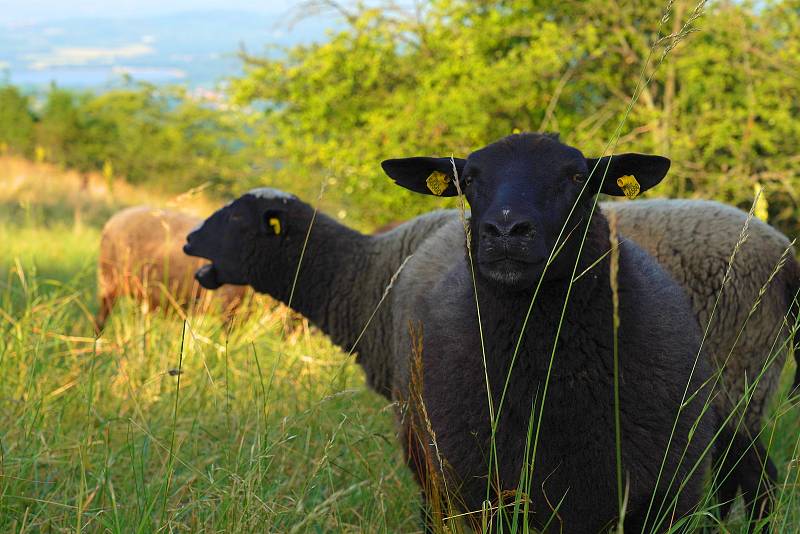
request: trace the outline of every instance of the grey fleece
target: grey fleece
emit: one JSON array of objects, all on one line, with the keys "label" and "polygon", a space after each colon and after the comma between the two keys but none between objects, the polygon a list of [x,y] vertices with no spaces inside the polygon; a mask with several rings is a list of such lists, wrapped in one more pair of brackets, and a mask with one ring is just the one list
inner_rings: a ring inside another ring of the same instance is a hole
[{"label": "grey fleece", "polygon": [[[736,252],[727,284],[723,284],[731,257],[747,219],[747,213],[714,201],[654,199],[631,202],[604,202],[601,207],[608,218],[617,214],[620,234],[635,241],[653,256],[685,289],[704,331],[710,326],[703,346],[717,368],[724,366],[721,378],[722,392],[716,400],[723,415],[731,414],[743,395],[746,384],[758,383],[745,413],[745,426],[754,435],[759,431],[770,398],[776,389],[787,356],[785,319],[791,303],[790,298],[800,285],[794,250],[789,251],[786,265],[769,281],[790,242],[785,236],[767,224],[755,218],[749,221],[746,239]],[[759,293],[766,284],[765,294],[759,298]],[[713,312],[719,294],[719,303]]]},{"label": "grey fleece", "polygon": [[[418,247],[449,221],[455,220],[458,216],[456,210],[441,210],[429,213],[413,219],[388,232],[372,237],[367,254],[372,257],[364,263],[364,269],[369,271],[370,279],[364,280],[363,276],[359,276],[365,283],[360,287],[347,286],[349,291],[360,294],[355,300],[351,294],[342,300],[358,303],[347,315],[351,315],[339,329],[348,333],[343,337],[353,343],[369,320],[389,284],[392,276],[400,267],[406,258],[416,252]],[[391,295],[397,295],[397,289],[393,288],[390,295],[378,309],[355,349],[357,353],[356,361],[364,368],[368,385],[373,389],[387,398],[391,398],[392,368],[390,345],[391,341]],[[346,307],[334,307],[330,315],[334,317]],[[345,346],[346,351],[352,348]]]}]

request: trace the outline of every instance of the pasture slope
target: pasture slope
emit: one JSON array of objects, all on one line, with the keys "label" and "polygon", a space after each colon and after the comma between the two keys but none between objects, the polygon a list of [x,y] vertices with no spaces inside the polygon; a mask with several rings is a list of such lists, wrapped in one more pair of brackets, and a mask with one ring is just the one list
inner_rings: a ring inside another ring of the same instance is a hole
[{"label": "pasture slope", "polygon": [[[86,181],[76,174],[7,157],[0,159],[0,532],[419,532],[418,492],[396,446],[392,408],[366,388],[359,368],[317,332],[298,327],[284,310],[257,301],[228,327],[216,315],[145,313],[131,301],[121,301],[100,340],[93,337],[92,315],[96,310],[96,258],[101,225],[111,213],[129,204],[176,205],[202,215],[212,211],[216,203],[198,194],[175,198],[91,176]],[[784,485],[773,521],[779,533],[800,531],[800,412],[785,398],[793,371],[790,364],[784,372],[784,384],[766,431]],[[725,531],[740,531],[738,509]]]}]

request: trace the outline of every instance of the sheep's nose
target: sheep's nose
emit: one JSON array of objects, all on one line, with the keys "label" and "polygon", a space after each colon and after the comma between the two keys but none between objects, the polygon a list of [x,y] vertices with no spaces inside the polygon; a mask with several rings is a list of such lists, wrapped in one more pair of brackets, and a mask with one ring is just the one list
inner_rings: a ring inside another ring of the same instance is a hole
[{"label": "sheep's nose", "polygon": [[183,247],[183,252],[190,255],[192,252],[192,245],[193,237],[195,232],[191,232],[187,235],[186,240],[186,242]]},{"label": "sheep's nose", "polygon": [[532,238],[535,234],[534,225],[532,221],[524,219],[513,219],[507,220],[504,216],[504,220],[494,219],[489,219],[483,222],[481,228],[484,235],[493,238],[507,238],[511,237]]}]

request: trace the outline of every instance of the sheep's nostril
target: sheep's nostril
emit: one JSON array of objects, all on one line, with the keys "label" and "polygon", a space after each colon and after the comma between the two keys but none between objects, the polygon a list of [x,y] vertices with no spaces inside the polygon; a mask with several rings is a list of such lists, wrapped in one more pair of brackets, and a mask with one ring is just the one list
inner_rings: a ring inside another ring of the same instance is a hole
[{"label": "sheep's nostril", "polygon": [[524,221],[513,224],[510,230],[509,235],[515,237],[527,237],[529,238],[535,236],[535,231],[533,225],[529,222]]},{"label": "sheep's nostril", "polygon": [[483,233],[489,237],[493,237],[494,238],[503,236],[505,233],[498,225],[492,222],[487,222],[482,225]]},{"label": "sheep's nostril", "polygon": [[486,236],[492,238],[507,238],[511,237],[522,238],[530,238],[534,237],[535,233],[534,225],[528,221],[522,221],[507,223],[501,223],[493,221],[486,221],[481,225],[482,233]]},{"label": "sheep's nostril", "polygon": [[195,248],[196,242],[196,237],[195,232],[190,232],[186,237],[186,242],[183,247],[183,250],[185,254],[192,255]]}]

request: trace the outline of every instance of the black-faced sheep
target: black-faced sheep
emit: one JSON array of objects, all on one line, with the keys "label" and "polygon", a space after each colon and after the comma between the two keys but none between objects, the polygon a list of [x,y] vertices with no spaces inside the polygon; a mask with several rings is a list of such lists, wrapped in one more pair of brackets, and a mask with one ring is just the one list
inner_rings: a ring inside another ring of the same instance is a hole
[{"label": "black-faced sheep", "polygon": [[390,321],[387,306],[379,306],[392,277],[408,256],[430,235],[455,215],[450,211],[435,212],[417,218],[381,235],[364,235],[339,223],[290,194],[275,189],[261,188],[249,192],[216,212],[186,238],[185,254],[212,260],[198,270],[196,278],[204,288],[215,289],[224,284],[247,284],[258,292],[268,294],[301,313],[346,351],[352,350],[358,340],[356,360],[364,369],[369,386],[387,398],[391,396],[391,365],[387,348],[391,341]]},{"label": "black-faced sheep", "polygon": [[226,286],[211,296],[194,281],[194,273],[204,262],[184,256],[182,249],[186,234],[203,220],[181,212],[142,206],[137,206],[120,211],[109,219],[102,230],[98,263],[98,295],[100,308],[96,318],[96,328],[101,331],[117,299],[123,296],[130,296],[152,308],[163,306],[183,306],[203,300],[213,299],[219,302],[223,311],[231,312],[241,303],[246,291],[245,287]]},{"label": "black-faced sheep", "polygon": [[[469,225],[474,274],[459,222],[453,222],[423,243],[401,274],[393,293],[395,388],[404,392],[412,389],[412,347],[420,344],[422,407],[410,405],[412,411],[424,410],[420,442],[407,437],[409,462],[421,466],[420,455],[440,459],[444,484],[457,494],[461,509],[479,516],[487,498],[498,507],[506,495],[526,495],[529,524],[539,530],[596,533],[613,525],[619,514],[615,451],[614,336],[608,222],[600,211],[590,212],[596,192],[623,195],[617,180],[632,174],[643,191],[660,182],[670,166],[665,158],[632,154],[592,160],[548,135],[528,134],[510,136],[455,162],[472,212]],[[625,241],[618,247],[618,344],[621,463],[627,495],[626,531],[664,530],[666,523],[691,512],[699,500],[715,423],[712,412],[704,409],[709,393],[703,386],[711,370],[699,352],[701,332],[685,294],[666,272],[632,241]],[[456,195],[451,159],[410,158],[383,162],[384,170],[400,185],[417,192]],[[416,472],[425,491],[434,472],[422,468]],[[492,457],[492,411],[498,419]],[[534,292],[536,296],[529,322],[521,333]],[[556,247],[560,251],[550,263],[547,258]],[[574,274],[588,270],[586,274],[569,283]],[[411,334],[417,324],[420,340]],[[522,336],[518,354],[514,343]]]},{"label": "black-faced sheep", "polygon": [[[456,210],[434,212],[409,222],[381,237],[381,241],[359,234],[322,215],[312,229],[308,253],[303,261],[303,281],[298,282],[293,307],[302,312],[315,314],[312,320],[346,349],[352,348],[380,299],[392,275],[407,257],[429,236],[460,217]],[[230,280],[246,280],[286,303],[295,271],[300,263],[302,242],[314,215],[312,208],[292,195],[269,189],[260,189],[247,194],[219,211],[192,238],[187,250],[213,260],[198,275],[212,287]],[[604,211],[614,210],[621,233],[637,241],[672,273],[683,270],[696,275],[697,279],[679,277],[702,321],[706,321],[716,299],[729,258],[746,218],[743,212],[715,203],[699,201],[640,201],[628,203],[603,203]],[[370,386],[387,398],[391,392],[391,322],[387,315],[388,303],[383,304],[358,343],[357,360],[364,369]],[[748,274],[755,285],[768,279],[789,241],[768,225],[751,220],[750,236],[737,254],[734,266],[734,279]],[[756,346],[741,338],[732,353],[724,372],[736,374],[761,370],[767,355]],[[715,315],[723,318],[736,313],[737,319],[725,319],[726,324],[743,324],[753,301],[749,291],[735,290],[733,299],[727,289]],[[758,339],[766,338],[785,313],[779,306],[767,305],[751,317],[746,326],[759,332]],[[782,295],[772,295],[773,287],[797,287],[800,283],[800,274],[787,274],[798,266],[792,258],[776,276],[764,298],[782,300]],[[361,291],[352,291],[350,286],[317,288],[305,281],[325,274],[329,265],[334,272],[348,273],[337,278],[343,283],[355,279]],[[731,344],[724,343],[729,330],[712,329],[704,345],[715,350],[711,356],[716,360],[726,356]],[[761,381],[748,409],[761,414],[774,388],[772,381]],[[249,226],[248,233],[263,251],[258,262],[248,255],[253,245],[235,229]],[[276,219],[286,239],[274,239],[275,227],[265,218],[276,209],[283,215]],[[360,272],[352,263],[355,255],[366,252],[372,265]],[[713,229],[713,233],[686,238],[683,230],[695,227]],[[254,274],[262,266],[275,280],[262,285]],[[449,228],[457,239],[463,239],[463,230],[459,224],[449,224]],[[778,353],[772,366],[779,371],[785,358],[785,350]],[[229,265],[227,275],[216,273],[215,262]],[[235,205],[240,212],[248,205],[248,219],[242,216],[231,217]],[[332,256],[306,264],[309,258],[317,257],[322,249]],[[338,308],[325,302],[337,294]],[[652,206],[652,213],[636,208],[640,205]],[[342,309],[354,320],[342,321]],[[658,217],[658,227],[648,224],[653,217]],[[316,297],[319,301],[315,307],[308,303]],[[338,247],[340,236],[346,246]],[[739,459],[733,450],[729,457]],[[756,479],[763,471],[757,468]]]},{"label": "black-faced sheep", "polygon": [[[722,369],[715,405],[722,417],[730,421],[719,443],[732,443],[732,448],[718,447],[718,453],[725,458],[727,467],[720,469],[720,510],[725,517],[739,489],[754,519],[769,514],[770,504],[768,499],[777,479],[777,469],[759,439],[769,402],[777,389],[779,378],[791,346],[788,336],[796,316],[791,315],[792,303],[800,291],[800,268],[788,238],[774,228],[738,209],[714,201],[657,199],[632,202],[604,202],[600,203],[603,213],[615,215],[620,233],[634,241],[655,258],[680,284],[689,297],[696,315],[706,335],[704,349],[717,369]],[[793,388],[800,386],[800,362],[798,362]],[[739,435],[734,436],[731,429],[739,427]],[[745,387],[751,388],[748,399],[745,395]],[[795,351],[795,357],[800,359],[800,351]],[[740,240],[744,228],[746,239]],[[724,284],[726,272],[730,278]]]}]

